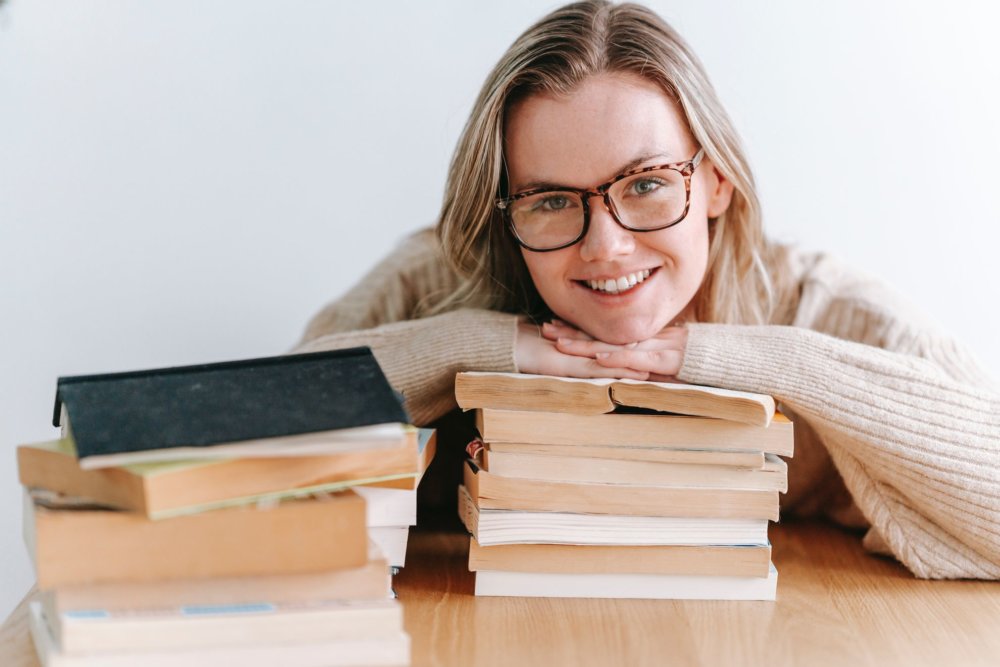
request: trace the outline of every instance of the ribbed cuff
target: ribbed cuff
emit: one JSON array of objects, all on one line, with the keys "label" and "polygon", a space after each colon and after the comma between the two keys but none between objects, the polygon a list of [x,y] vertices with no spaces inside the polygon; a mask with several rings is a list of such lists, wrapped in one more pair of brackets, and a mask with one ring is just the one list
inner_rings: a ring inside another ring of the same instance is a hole
[{"label": "ribbed cuff", "polygon": [[[683,382],[772,394],[776,392],[777,385],[770,377],[777,374],[787,375],[787,365],[794,362],[781,340],[783,327],[770,326],[766,327],[692,323],[687,325],[688,337],[681,369],[677,376]],[[780,358],[780,363],[775,365],[775,357]]]}]

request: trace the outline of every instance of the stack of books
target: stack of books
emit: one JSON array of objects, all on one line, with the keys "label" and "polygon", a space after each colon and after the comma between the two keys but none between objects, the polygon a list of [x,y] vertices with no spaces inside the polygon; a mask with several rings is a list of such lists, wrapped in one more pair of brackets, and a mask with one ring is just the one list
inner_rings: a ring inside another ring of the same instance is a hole
[{"label": "stack of books", "polygon": [[[398,553],[389,558],[368,523],[379,516],[403,531],[415,512],[415,487],[434,450],[433,432],[414,429],[369,350],[359,349],[109,375],[60,378],[54,422],[63,428],[62,439],[18,448],[19,475],[25,490],[25,540],[37,573],[39,594],[30,602],[31,634],[43,665],[215,665],[229,662],[250,665],[409,665],[409,636],[403,631],[401,607],[392,594],[390,565],[403,565]],[[405,551],[405,537],[395,536],[387,548]]]},{"label": "stack of books", "polygon": [[476,595],[563,597],[774,600],[777,580],[767,533],[769,522],[778,520],[779,494],[787,489],[787,465],[780,457],[793,455],[793,424],[777,410],[770,396],[690,385],[622,380],[580,380],[545,376],[495,373],[461,373],[456,380],[456,397],[461,408],[474,410],[480,438],[470,445],[463,486],[459,487],[459,513],[471,536],[468,568],[476,573]]}]

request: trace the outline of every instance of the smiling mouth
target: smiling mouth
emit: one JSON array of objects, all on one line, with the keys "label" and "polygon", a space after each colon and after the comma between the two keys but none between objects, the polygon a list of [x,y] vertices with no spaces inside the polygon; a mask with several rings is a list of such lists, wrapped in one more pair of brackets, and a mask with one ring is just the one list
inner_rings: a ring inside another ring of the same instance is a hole
[{"label": "smiling mouth", "polygon": [[583,280],[575,281],[579,284],[601,294],[608,294],[615,295],[624,293],[630,291],[638,285],[643,283],[647,279],[657,270],[655,269],[646,269],[644,270],[624,275],[616,278],[597,280]]}]

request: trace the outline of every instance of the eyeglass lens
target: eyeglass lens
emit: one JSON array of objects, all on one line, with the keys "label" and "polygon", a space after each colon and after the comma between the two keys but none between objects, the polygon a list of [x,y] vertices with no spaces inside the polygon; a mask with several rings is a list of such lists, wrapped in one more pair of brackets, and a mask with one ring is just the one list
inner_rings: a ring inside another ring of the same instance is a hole
[{"label": "eyeglass lens", "polygon": [[[613,183],[608,193],[617,218],[625,226],[638,230],[648,230],[665,227],[683,217],[687,202],[687,190],[684,176],[678,170],[662,169],[634,175]],[[512,202],[510,210],[511,221],[518,236],[525,245],[538,249],[554,248],[571,243],[581,235],[585,224],[585,209],[582,195],[572,191],[550,191],[528,196]]]}]

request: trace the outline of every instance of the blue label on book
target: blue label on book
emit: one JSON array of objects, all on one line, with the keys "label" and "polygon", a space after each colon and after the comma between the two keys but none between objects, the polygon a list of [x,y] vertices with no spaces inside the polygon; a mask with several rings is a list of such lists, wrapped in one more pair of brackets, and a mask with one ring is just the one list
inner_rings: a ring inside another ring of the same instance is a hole
[{"label": "blue label on book", "polygon": [[275,605],[270,603],[248,603],[244,604],[210,605],[191,605],[181,607],[181,614],[190,616],[201,615],[235,614],[246,613],[257,613],[272,612],[276,610]]},{"label": "blue label on book", "polygon": [[82,609],[78,610],[68,610],[63,614],[66,618],[75,619],[103,619],[110,618],[110,614],[107,610],[99,609]]}]

